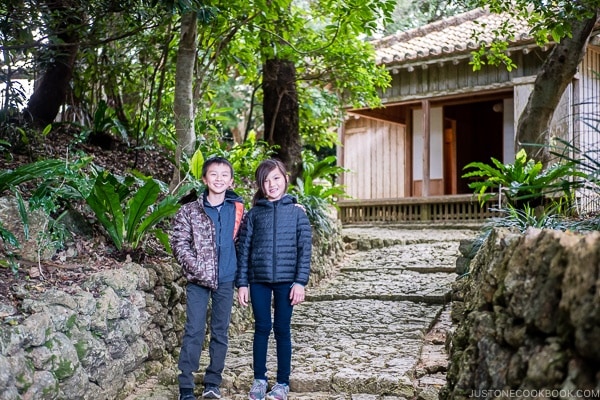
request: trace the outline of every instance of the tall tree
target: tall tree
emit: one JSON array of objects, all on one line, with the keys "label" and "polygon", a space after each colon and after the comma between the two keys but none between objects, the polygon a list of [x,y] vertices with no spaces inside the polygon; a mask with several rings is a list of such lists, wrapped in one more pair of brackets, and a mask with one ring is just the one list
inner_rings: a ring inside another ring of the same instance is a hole
[{"label": "tall tree", "polygon": [[[534,86],[524,110],[519,119],[515,146],[517,150],[524,147],[531,158],[546,163],[548,154],[545,150],[548,139],[548,129],[557,105],[566,88],[573,78],[585,52],[591,34],[598,21],[598,13],[600,5],[597,0],[579,0],[571,2],[549,2],[542,0],[467,0],[468,6],[488,6],[492,12],[507,14],[507,22],[503,29],[495,33],[500,36],[496,42],[507,42],[506,38],[514,35],[512,21],[518,19],[527,21],[532,28],[531,32],[539,45],[545,45],[553,41],[554,47],[544,61],[535,81]],[[503,63],[512,68],[514,64],[508,55],[502,52],[503,46],[495,46],[490,49],[482,49],[474,54],[474,64],[475,68],[486,62],[496,65]],[[488,51],[493,53],[491,57],[485,57]]]},{"label": "tall tree", "polygon": [[276,147],[275,154],[287,165],[293,182],[300,175],[302,166],[302,145],[299,132],[299,107],[298,96],[296,87],[297,81],[296,67],[293,61],[277,58],[266,59],[263,65],[262,87],[263,91],[263,111],[265,127],[265,140]]},{"label": "tall tree", "polygon": [[283,161],[290,173],[293,183],[300,174],[302,167],[302,146],[299,130],[299,103],[297,89],[297,73],[295,64],[298,57],[292,50],[291,36],[297,33],[298,28],[292,8],[292,2],[282,1],[272,3],[267,11],[271,19],[265,22],[264,28],[269,33],[262,36],[262,53],[264,58],[262,69],[263,112],[265,132],[264,136],[266,141],[275,147],[275,155]]},{"label": "tall tree", "polygon": [[25,115],[29,117],[35,126],[44,126],[51,123],[55,119],[60,107],[64,103],[72,76],[78,50],[83,19],[82,11],[79,0],[46,0],[41,3],[40,12],[47,18],[47,33],[50,44],[38,62],[45,65],[44,72],[36,84],[34,92],[29,100]]},{"label": "tall tree", "polygon": [[195,136],[194,123],[195,113],[193,101],[193,82],[197,48],[197,16],[196,12],[187,12],[182,15],[181,22],[181,30],[176,65],[174,106],[175,126],[177,142],[175,157],[176,166],[173,177],[170,184],[173,189],[180,181],[180,163],[184,154],[189,156],[194,153]]},{"label": "tall tree", "polygon": [[[571,31],[569,35],[562,38],[544,61],[535,81],[533,89],[525,108],[519,119],[517,130],[517,141],[515,146],[517,151],[522,147],[526,147],[530,144],[547,144],[549,139],[548,135],[549,125],[555,110],[566,88],[573,78],[582,59],[585,54],[590,35],[597,21],[597,10],[593,10],[592,16],[579,20],[575,19],[570,21]],[[527,150],[531,157],[544,163],[549,160],[548,146],[533,146]]]},{"label": "tall tree", "polygon": [[[326,90],[337,94],[341,105],[345,101],[374,105],[377,101],[366,93],[374,94],[379,84],[385,85],[381,79],[369,48],[359,46],[360,37],[374,34],[378,29],[378,21],[388,21],[395,2],[391,1],[358,1],[354,2],[330,1],[314,1],[298,4],[292,1],[281,0],[269,4],[264,13],[269,19],[260,22],[263,64],[262,84],[263,92],[263,109],[265,128],[265,140],[276,147],[276,155],[284,161],[291,173],[292,182],[302,173],[302,149],[300,113],[304,94],[310,93],[307,86],[315,83]],[[362,57],[367,61],[360,69],[352,70],[357,64],[356,59]],[[372,73],[371,81],[360,76]],[[354,54],[343,49],[361,49]],[[349,70],[354,72],[353,78],[349,77]],[[299,83],[304,83],[304,87],[298,87]]]},{"label": "tall tree", "polygon": [[223,76],[230,67],[227,63],[227,49],[241,26],[245,24],[248,18],[252,18],[249,10],[230,2],[222,4],[215,2],[211,5],[193,2],[185,6],[179,5],[174,8],[181,13],[180,34],[176,62],[174,109],[176,130],[175,169],[170,184],[171,189],[175,188],[181,180],[181,164],[184,155],[189,156],[194,153],[197,136],[195,127],[197,116],[196,109],[204,103],[205,97],[210,91],[209,87],[219,75]]}]

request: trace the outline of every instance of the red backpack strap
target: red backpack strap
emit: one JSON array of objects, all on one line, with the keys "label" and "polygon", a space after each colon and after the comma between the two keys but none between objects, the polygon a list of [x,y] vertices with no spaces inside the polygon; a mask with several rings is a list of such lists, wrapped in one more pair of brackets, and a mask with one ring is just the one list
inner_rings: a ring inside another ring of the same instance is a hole
[{"label": "red backpack strap", "polygon": [[234,226],[233,235],[234,239],[236,238],[241,224],[244,213],[244,205],[240,202],[236,202],[234,203],[235,207],[235,222]]}]

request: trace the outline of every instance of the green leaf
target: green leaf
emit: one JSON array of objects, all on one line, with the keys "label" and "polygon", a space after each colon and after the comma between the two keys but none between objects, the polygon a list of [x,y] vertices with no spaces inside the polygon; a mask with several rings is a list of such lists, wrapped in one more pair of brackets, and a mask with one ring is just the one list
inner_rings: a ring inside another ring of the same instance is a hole
[{"label": "green leaf", "polygon": [[29,240],[29,223],[27,207],[26,208],[25,201],[19,191],[14,191],[17,200],[17,204],[19,215],[23,223],[24,234],[25,240]]},{"label": "green leaf", "polygon": [[202,153],[200,149],[198,149],[193,155],[190,161],[190,172],[195,179],[200,180],[202,177],[202,167],[204,162],[204,158]]},{"label": "green leaf", "polygon": [[153,232],[155,236],[164,247],[167,252],[171,254],[172,253],[172,249],[170,245],[169,235],[162,230],[160,229],[154,229]]},{"label": "green leaf", "polygon": [[8,244],[17,248],[20,248],[20,244],[14,234],[5,228],[4,227],[0,221],[0,237],[3,241],[3,242]]},{"label": "green leaf", "polygon": [[65,161],[53,159],[48,159],[24,165],[12,171],[4,171],[0,173],[0,193],[10,188],[35,179],[48,177],[57,175],[57,171],[64,171]]},{"label": "green leaf", "polygon": [[136,228],[148,210],[150,206],[156,202],[160,189],[159,185],[154,180],[150,179],[143,185],[127,203],[127,210],[125,214],[126,227],[126,236],[127,242],[133,243],[136,232]]},{"label": "green leaf", "polygon": [[124,228],[124,218],[119,197],[111,181],[103,181],[101,177],[98,177],[90,194],[86,199],[86,202],[94,212],[99,221],[106,230],[119,251],[123,248]]},{"label": "green leaf", "polygon": [[158,207],[146,218],[142,222],[136,229],[135,238],[137,239],[131,242],[133,248],[137,248],[140,244],[140,240],[149,232],[151,228],[164,219],[171,216],[175,214],[180,207],[180,205],[176,204],[165,204]]},{"label": "green leaf", "polygon": [[42,132],[43,137],[44,136],[47,136],[50,132],[52,129],[52,124],[49,124],[45,126]]}]

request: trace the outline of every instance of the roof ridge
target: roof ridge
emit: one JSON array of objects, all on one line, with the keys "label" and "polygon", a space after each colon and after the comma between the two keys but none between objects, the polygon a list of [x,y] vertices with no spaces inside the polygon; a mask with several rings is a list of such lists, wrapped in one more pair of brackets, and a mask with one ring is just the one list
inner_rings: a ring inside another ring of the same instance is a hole
[{"label": "roof ridge", "polygon": [[447,28],[447,27],[459,25],[465,22],[474,20],[482,16],[491,14],[486,7],[482,7],[433,22],[424,26],[415,28],[383,37],[383,38],[371,41],[371,44],[376,48],[389,46],[397,42],[404,42],[416,37],[424,36],[433,32],[439,31]]}]

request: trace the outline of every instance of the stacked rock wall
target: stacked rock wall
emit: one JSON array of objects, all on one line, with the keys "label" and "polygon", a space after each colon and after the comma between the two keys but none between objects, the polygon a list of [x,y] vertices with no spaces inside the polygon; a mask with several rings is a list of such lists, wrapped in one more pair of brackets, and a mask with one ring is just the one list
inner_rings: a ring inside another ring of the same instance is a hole
[{"label": "stacked rock wall", "polygon": [[498,398],[600,398],[600,233],[579,234],[550,230],[529,229],[524,235],[497,228],[492,232],[470,263],[470,274],[456,282],[452,312],[453,321],[456,328],[452,335],[449,351],[450,361],[446,386],[440,395],[440,399]]},{"label": "stacked rock wall", "polygon": [[178,344],[178,337],[183,325],[184,308],[180,302],[184,291],[178,281],[180,274],[177,267],[170,264],[149,267],[127,262],[118,269],[102,271],[91,275],[82,285],[71,290],[48,290],[38,293],[23,286],[19,295],[23,298],[20,310],[24,316],[3,322],[0,338],[0,398],[8,400],[17,399],[115,399],[122,388],[134,383],[136,379],[145,373],[144,369],[163,363],[172,363],[172,355]]}]

